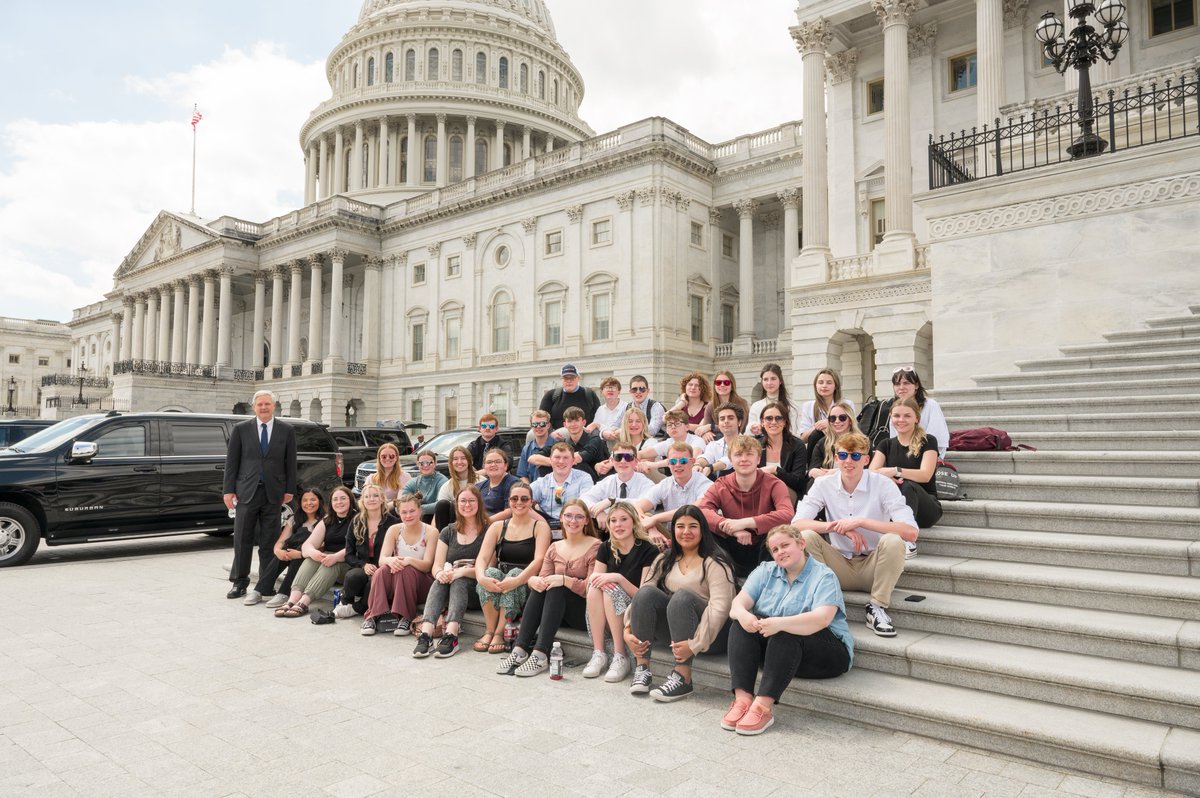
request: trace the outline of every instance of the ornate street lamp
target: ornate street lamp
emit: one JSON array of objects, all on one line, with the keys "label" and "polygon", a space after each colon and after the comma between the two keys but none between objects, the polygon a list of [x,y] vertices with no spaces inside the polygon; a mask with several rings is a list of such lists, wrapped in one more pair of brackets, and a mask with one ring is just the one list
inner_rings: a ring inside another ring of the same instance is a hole
[{"label": "ornate street lamp", "polygon": [[[1068,16],[1076,22],[1075,27],[1064,35],[1064,25],[1051,11],[1044,14],[1035,29],[1035,35],[1056,70],[1061,74],[1071,67],[1078,71],[1078,105],[1082,135],[1067,147],[1067,152],[1075,159],[1098,155],[1104,151],[1109,143],[1093,132],[1094,109],[1089,70],[1100,58],[1111,64],[1128,38],[1130,30],[1124,19],[1126,9],[1122,0],[1102,0],[1097,4],[1087,0],[1068,0]],[[1093,15],[1102,32],[1088,22],[1088,16]]]},{"label": "ornate street lamp", "polygon": [[354,423],[357,412],[356,408],[352,400],[347,402],[345,407],[346,423],[346,427],[352,427],[356,425]]},{"label": "ornate street lamp", "polygon": [[11,414],[15,414],[14,401],[14,396],[17,386],[17,382],[14,376],[10,376],[8,383],[8,403],[7,412]]},{"label": "ornate street lamp", "polygon": [[83,396],[83,390],[85,378],[87,370],[86,365],[81,361],[79,368],[79,391],[77,400],[77,404],[83,404],[84,401]]}]

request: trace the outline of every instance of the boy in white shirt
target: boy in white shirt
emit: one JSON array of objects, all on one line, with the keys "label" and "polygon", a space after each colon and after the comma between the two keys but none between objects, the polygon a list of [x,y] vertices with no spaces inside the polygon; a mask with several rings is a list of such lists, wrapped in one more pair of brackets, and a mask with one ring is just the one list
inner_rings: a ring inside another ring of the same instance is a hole
[{"label": "boy in white shirt", "polygon": [[598,482],[581,496],[582,501],[587,505],[598,527],[606,530],[607,511],[618,501],[623,500],[633,501],[644,496],[655,485],[650,479],[637,471],[635,446],[628,441],[620,441],[614,448],[611,458],[614,469],[614,473]]},{"label": "boy in white shirt", "polygon": [[722,436],[706,445],[704,452],[695,460],[695,467],[714,480],[732,468],[732,463],[728,451],[729,442],[742,432],[745,421],[743,407],[734,403],[724,403],[716,409],[717,426]]},{"label": "boy in white shirt", "polygon": [[689,432],[686,414],[678,410],[671,410],[664,413],[664,425],[669,437],[666,441],[647,441],[638,454],[639,459],[649,461],[646,467],[654,469],[667,467],[668,451],[673,442],[685,443],[690,447],[693,457],[698,457],[702,452],[705,445],[699,437]]},{"label": "boy in white shirt", "polygon": [[[662,548],[669,543],[668,530],[671,519],[678,507],[688,504],[699,504],[700,500],[712,485],[711,481],[693,467],[694,458],[688,443],[672,441],[668,448],[668,465],[672,476],[658,483],[644,496],[633,503],[643,515],[643,524],[655,544]],[[651,513],[658,506],[664,508],[661,512]]]}]

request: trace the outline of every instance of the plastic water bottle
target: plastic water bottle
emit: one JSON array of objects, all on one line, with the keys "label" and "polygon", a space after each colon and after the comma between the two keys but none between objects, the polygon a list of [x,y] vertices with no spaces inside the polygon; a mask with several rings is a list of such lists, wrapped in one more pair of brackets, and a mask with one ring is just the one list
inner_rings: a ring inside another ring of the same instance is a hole
[{"label": "plastic water bottle", "polygon": [[564,654],[560,643],[556,641],[553,644],[549,657],[549,676],[551,680],[562,680],[563,676],[563,668]]},{"label": "plastic water bottle", "polygon": [[512,652],[515,644],[515,640],[518,634],[518,628],[515,622],[510,618],[506,623],[503,629],[503,638],[506,652]]}]

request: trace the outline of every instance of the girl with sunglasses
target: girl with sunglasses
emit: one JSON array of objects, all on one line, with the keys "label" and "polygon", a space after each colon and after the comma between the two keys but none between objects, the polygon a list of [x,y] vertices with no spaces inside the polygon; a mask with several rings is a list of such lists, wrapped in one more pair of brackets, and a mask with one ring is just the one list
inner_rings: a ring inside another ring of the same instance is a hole
[{"label": "girl with sunglasses", "polygon": [[807,486],[811,486],[813,480],[831,473],[835,470],[837,445],[840,438],[847,434],[854,433],[861,434],[851,406],[848,402],[842,401],[834,404],[827,418],[828,424],[825,430],[817,432],[809,439],[807,449],[807,471],[808,475]]},{"label": "girl with sunglasses", "polygon": [[790,416],[785,406],[779,402],[767,402],[760,418],[764,432],[760,438],[763,448],[759,466],[763,472],[781,479],[792,493],[793,501],[804,493],[807,482],[807,450],[805,444],[791,432]]},{"label": "girl with sunglasses", "polygon": [[718,408],[727,403],[738,405],[742,408],[742,419],[747,418],[749,411],[749,403],[737,394],[736,380],[731,372],[726,370],[721,370],[713,377],[713,399],[706,412],[704,423],[694,431],[706,443],[710,443],[717,437],[717,420],[716,415]]},{"label": "girl with sunglasses", "polygon": [[400,452],[398,447],[392,442],[382,444],[378,449],[376,456],[376,471],[367,478],[366,483],[379,486],[383,491],[386,504],[389,508],[411,477],[399,465]]}]

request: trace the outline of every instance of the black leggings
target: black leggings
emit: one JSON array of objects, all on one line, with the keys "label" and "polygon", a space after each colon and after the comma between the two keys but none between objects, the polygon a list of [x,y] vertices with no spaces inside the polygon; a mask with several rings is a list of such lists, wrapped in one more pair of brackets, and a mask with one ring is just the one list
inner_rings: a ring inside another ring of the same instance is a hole
[{"label": "black leggings", "polygon": [[440,530],[455,520],[455,509],[454,502],[449,500],[441,500],[436,503],[434,512],[433,521],[435,527]]},{"label": "black leggings", "polygon": [[524,608],[518,636],[515,645],[527,651],[531,648],[544,654],[548,654],[561,625],[580,630],[586,630],[586,600],[563,585],[540,592],[531,590]]},{"label": "black leggings", "polygon": [[363,568],[353,568],[347,572],[343,579],[342,603],[349,604],[360,614],[364,614],[368,607],[368,601],[370,589],[370,578]]},{"label": "black leggings", "polygon": [[918,528],[929,528],[936,524],[944,514],[938,499],[919,484],[906,480],[899,485],[901,492],[914,515]]},{"label": "black leggings", "polygon": [[732,690],[743,690],[755,695],[755,681],[761,666],[762,676],[757,694],[778,701],[793,677],[816,679],[833,678],[848,671],[850,664],[850,655],[845,645],[828,627],[811,635],[803,636],[780,632],[769,637],[747,631],[734,620],[730,625],[728,649]]},{"label": "black leggings", "polygon": [[284,594],[290,594],[292,588],[292,584],[299,569],[304,560],[298,559],[284,562],[280,560],[280,565],[285,569],[283,582],[275,593]]}]

